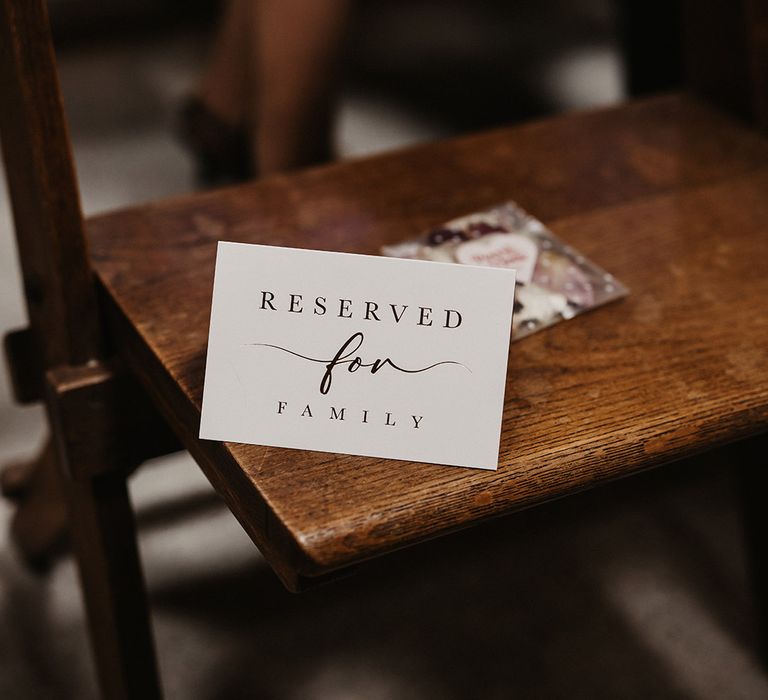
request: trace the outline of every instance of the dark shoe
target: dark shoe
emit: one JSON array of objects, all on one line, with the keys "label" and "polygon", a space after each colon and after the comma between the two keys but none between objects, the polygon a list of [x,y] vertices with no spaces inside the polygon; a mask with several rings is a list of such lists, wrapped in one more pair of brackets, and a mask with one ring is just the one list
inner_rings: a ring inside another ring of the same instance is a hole
[{"label": "dark shoe", "polygon": [[178,124],[178,135],[183,144],[191,151],[197,163],[197,180],[203,186],[212,187],[243,182],[254,178],[254,170],[251,162],[249,141],[245,131],[229,125],[210,111],[199,98],[190,97],[184,103],[179,111]]}]

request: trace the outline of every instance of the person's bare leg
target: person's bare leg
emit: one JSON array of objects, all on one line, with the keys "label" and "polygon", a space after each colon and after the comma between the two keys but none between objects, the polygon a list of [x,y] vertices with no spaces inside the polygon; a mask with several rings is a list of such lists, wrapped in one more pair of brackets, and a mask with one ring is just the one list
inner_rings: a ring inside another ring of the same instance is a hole
[{"label": "person's bare leg", "polygon": [[253,157],[259,173],[263,175],[295,168],[327,160],[332,154],[332,126],[336,65],[349,7],[349,0],[259,0],[254,18],[257,41],[254,45],[256,56],[252,64],[257,66],[252,96],[255,134]]},{"label": "person's bare leg", "polygon": [[198,96],[210,111],[230,126],[237,127],[245,126],[250,117],[249,112],[252,102],[250,94],[252,89],[251,78],[253,72],[249,63],[253,58],[253,0],[229,0],[225,13],[211,48],[209,59],[198,88]]}]

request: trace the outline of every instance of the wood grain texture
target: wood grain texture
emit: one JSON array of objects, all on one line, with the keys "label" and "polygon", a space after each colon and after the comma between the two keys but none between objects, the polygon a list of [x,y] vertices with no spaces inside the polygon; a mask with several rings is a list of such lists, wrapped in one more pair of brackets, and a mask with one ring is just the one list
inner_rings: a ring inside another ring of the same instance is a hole
[{"label": "wood grain texture", "polygon": [[[142,379],[219,492],[286,583],[294,586],[298,576],[318,575],[412,543],[765,431],[768,426],[768,314],[764,311],[768,290],[768,143],[693,100],[670,96],[422,147],[101,216],[88,222],[95,269],[100,279],[119,353]],[[398,241],[444,220],[512,198],[551,226],[555,232],[623,280],[632,289],[631,297],[530,337],[511,347],[499,469],[496,473],[378,459],[197,440],[216,240],[227,240],[376,254],[382,244]]]}]

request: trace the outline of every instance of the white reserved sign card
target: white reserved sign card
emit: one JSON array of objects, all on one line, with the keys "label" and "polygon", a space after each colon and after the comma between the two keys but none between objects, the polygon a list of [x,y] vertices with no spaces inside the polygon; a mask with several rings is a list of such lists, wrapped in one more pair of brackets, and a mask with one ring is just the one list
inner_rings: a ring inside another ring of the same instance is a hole
[{"label": "white reserved sign card", "polygon": [[514,297],[515,274],[513,270],[224,242],[218,244],[200,434],[200,438],[488,469],[497,469],[503,404]]}]

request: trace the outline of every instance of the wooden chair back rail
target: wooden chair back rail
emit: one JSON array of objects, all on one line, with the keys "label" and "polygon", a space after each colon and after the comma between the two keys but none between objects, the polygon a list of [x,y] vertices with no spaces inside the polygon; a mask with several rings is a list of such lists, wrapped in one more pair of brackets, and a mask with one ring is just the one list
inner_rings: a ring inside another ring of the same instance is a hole
[{"label": "wooden chair back rail", "polygon": [[78,365],[102,356],[102,351],[93,278],[88,262],[82,215],[67,126],[64,115],[46,7],[42,0],[0,0],[0,118],[3,154],[12,204],[26,299],[31,325],[45,369],[64,364]]},{"label": "wooden chair back rail", "polygon": [[[177,445],[155,413],[133,382],[127,388],[119,366],[104,364],[104,347],[93,274],[90,267],[68,130],[64,115],[46,6],[43,0],[0,0],[0,133],[31,328],[10,335],[5,343],[16,393],[27,401],[45,397],[56,447],[56,462],[41,462],[50,471],[60,466],[69,510],[69,529],[80,572],[92,646],[102,693],[105,698],[159,698],[161,694],[133,516],[125,475],[160,445]],[[137,447],[136,435],[154,435],[149,452]]]}]

